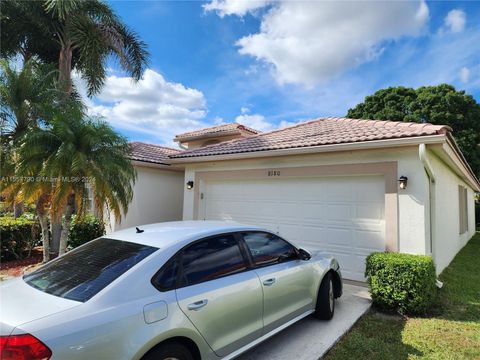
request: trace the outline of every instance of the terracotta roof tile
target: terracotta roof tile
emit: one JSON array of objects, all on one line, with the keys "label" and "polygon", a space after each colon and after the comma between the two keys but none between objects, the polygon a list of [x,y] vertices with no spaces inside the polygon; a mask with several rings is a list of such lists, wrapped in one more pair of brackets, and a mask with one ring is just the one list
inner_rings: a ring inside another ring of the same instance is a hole
[{"label": "terracotta roof tile", "polygon": [[229,123],[201,129],[176,135],[175,140],[184,140],[203,136],[216,134],[220,135],[224,133],[240,132],[242,130],[249,132],[253,134],[261,133],[259,131],[235,122]]},{"label": "terracotta roof tile", "polygon": [[131,160],[145,162],[161,164],[166,164],[166,160],[170,157],[168,156],[180,152],[180,150],[163,146],[151,144],[140,142],[131,142],[130,144],[132,151],[131,156]]},{"label": "terracotta roof tile", "polygon": [[286,128],[241,139],[233,140],[196,149],[188,150],[171,155],[170,158],[180,158],[206,156],[271,150],[284,149],[358,142],[430,135],[443,134],[451,130],[448,126],[436,125],[425,123],[413,123],[373,120],[352,119],[328,117],[305,122]]}]

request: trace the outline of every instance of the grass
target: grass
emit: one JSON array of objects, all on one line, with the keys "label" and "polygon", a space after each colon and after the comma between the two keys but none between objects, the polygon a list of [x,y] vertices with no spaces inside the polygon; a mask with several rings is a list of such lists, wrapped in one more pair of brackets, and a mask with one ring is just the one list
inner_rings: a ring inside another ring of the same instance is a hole
[{"label": "grass", "polygon": [[375,359],[385,360],[390,359],[400,360],[405,359],[436,359],[440,360],[467,359],[480,359],[480,233],[477,233],[457,255],[450,265],[440,274],[440,280],[445,284],[439,292],[438,304],[432,308],[431,315],[427,317],[404,317],[393,315],[388,315],[372,310],[357,323],[346,336],[337,343],[324,358],[328,360]]}]

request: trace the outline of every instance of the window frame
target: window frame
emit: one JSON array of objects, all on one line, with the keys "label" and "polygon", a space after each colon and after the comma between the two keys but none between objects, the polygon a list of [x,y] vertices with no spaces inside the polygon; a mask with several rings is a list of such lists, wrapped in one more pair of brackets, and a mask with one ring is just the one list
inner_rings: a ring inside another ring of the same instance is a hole
[{"label": "window frame", "polygon": [[[165,262],[153,276],[150,282],[159,292],[166,292],[186,287],[192,286],[230,276],[249,271],[253,269],[253,265],[248,248],[245,248],[246,244],[242,244],[243,238],[239,231],[233,231],[213,235],[201,238],[191,242],[180,249]],[[243,261],[245,265],[245,269],[237,272],[216,277],[213,279],[202,281],[191,284],[186,284],[182,282],[183,268],[183,255],[186,249],[200,242],[223,236],[232,236],[240,251]],[[174,285],[168,288],[162,288],[156,280],[160,277],[164,270],[175,261],[177,261],[177,272],[176,270]]]},{"label": "window frame", "polygon": [[[239,236],[241,237],[241,241],[244,245],[245,248],[248,253],[249,258],[253,269],[255,269],[282,264],[297,260],[301,260],[300,255],[299,249],[293,244],[287,240],[280,236],[272,232],[267,231],[255,230],[250,231],[245,231],[239,232]],[[270,263],[264,264],[255,264],[254,257],[249,247],[244,238],[244,234],[248,234],[249,233],[256,233],[267,234],[275,236],[281,240],[285,242],[293,248],[297,257],[287,260],[283,262],[278,262],[278,261]]]}]

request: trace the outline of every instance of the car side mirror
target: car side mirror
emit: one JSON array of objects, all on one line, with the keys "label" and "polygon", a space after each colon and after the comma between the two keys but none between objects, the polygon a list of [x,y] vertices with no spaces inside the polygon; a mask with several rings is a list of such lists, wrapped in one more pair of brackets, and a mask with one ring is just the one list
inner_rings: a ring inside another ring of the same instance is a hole
[{"label": "car side mirror", "polygon": [[306,261],[311,259],[311,256],[309,252],[305,250],[300,248],[299,250],[298,248],[299,259],[302,260]]}]

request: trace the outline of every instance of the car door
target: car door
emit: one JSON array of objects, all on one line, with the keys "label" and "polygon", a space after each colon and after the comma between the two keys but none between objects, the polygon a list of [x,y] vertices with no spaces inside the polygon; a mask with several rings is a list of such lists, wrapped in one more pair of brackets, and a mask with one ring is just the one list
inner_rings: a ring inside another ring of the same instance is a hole
[{"label": "car door", "polygon": [[240,247],[237,238],[234,234],[224,234],[197,241],[184,249],[179,258],[179,286],[176,291],[177,299],[179,306],[218,356],[225,356],[256,339],[261,335],[263,327],[262,316],[263,304],[262,288],[257,274],[249,267],[248,258],[245,250]]},{"label": "car door", "polygon": [[287,322],[309,311],[314,309],[315,292],[313,279],[314,273],[310,262],[299,259],[298,252],[294,246],[274,234],[263,232],[249,232],[242,234],[244,242],[251,254],[255,269],[260,279],[263,288],[264,304],[263,318],[264,324],[264,333],[268,333]]}]

